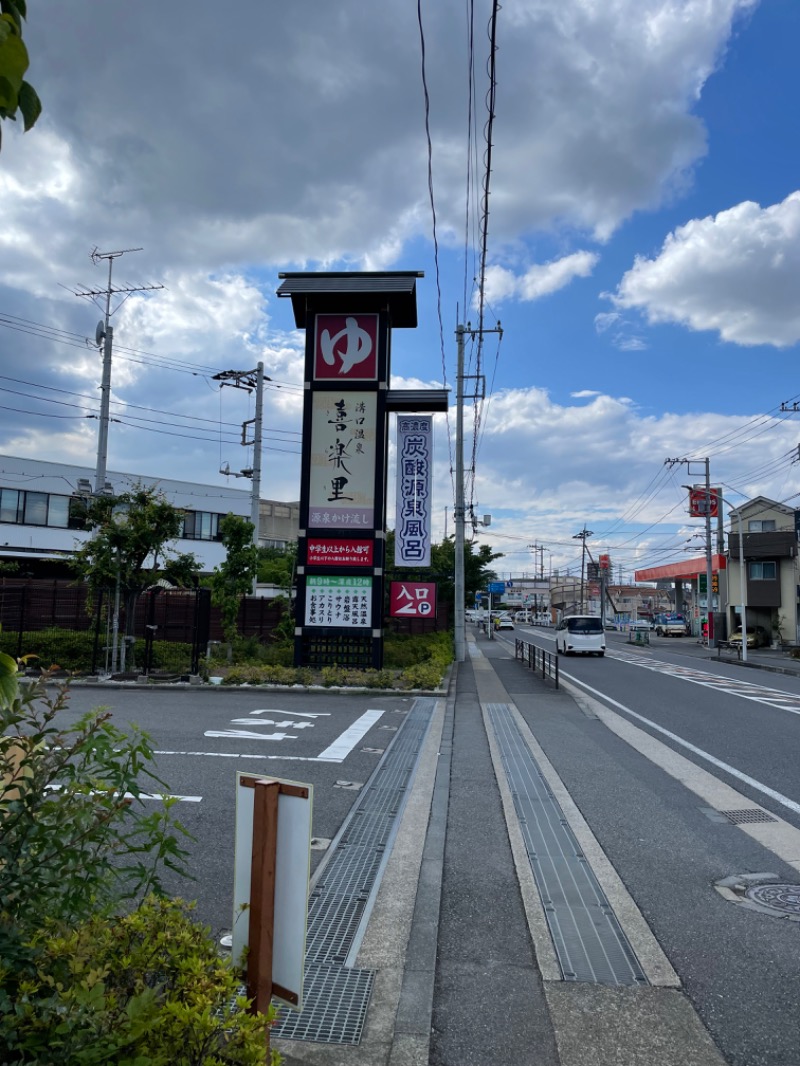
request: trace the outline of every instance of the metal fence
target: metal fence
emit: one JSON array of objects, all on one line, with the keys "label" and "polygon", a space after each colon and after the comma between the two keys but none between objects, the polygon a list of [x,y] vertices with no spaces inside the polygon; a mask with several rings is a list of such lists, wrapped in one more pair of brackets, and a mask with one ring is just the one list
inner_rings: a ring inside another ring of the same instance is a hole
[{"label": "metal fence", "polygon": [[532,643],[516,638],[515,643],[515,658],[523,663],[536,673],[541,673],[542,678],[554,680],[555,688],[559,688],[559,659],[557,654],[545,650]]}]

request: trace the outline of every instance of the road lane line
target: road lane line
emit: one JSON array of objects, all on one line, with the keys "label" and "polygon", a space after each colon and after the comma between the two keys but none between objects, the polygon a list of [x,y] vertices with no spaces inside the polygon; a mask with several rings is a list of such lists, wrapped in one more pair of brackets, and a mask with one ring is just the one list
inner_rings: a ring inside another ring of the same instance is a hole
[{"label": "road lane line", "polygon": [[372,709],[366,711],[327,748],[317,757],[318,761],[342,762],[358,742],[380,718],[385,712],[381,709]]},{"label": "road lane line", "polygon": [[778,803],[797,814],[800,814],[800,804],[744,773],[649,719],[641,715],[598,690],[570,675],[566,675],[570,680],[595,696],[665,736],[713,765],[774,800]]}]

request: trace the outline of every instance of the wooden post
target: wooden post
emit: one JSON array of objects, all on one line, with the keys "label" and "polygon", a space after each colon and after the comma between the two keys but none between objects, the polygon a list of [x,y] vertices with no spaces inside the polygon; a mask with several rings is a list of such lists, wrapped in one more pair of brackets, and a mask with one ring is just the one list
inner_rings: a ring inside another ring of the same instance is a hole
[{"label": "wooden post", "polygon": [[[253,837],[249,921],[249,947],[247,959],[247,975],[248,993],[253,1001],[253,1008],[256,1012],[267,1014],[272,996],[272,975],[278,811],[280,785],[278,781],[259,780],[254,783]],[[266,1033],[268,1060],[270,1039],[268,1028]]]}]

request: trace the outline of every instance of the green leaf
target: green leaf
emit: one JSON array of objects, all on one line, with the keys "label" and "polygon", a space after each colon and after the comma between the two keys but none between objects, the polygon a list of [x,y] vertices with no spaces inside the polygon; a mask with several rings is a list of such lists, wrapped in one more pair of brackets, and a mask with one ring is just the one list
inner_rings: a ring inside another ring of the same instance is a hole
[{"label": "green leaf", "polygon": [[[18,94],[16,90],[8,78],[0,74],[0,112],[3,118],[13,118],[17,105]],[[0,45],[0,52],[2,47]]]},{"label": "green leaf", "polygon": [[[29,59],[27,50],[21,37],[14,31],[15,25],[10,15],[0,15],[0,71],[3,77],[7,79],[14,88],[15,93],[19,91],[23,77],[29,65]],[[8,28],[13,28],[11,33]]]},{"label": "green leaf", "polygon": [[22,19],[25,14],[24,0],[3,0],[0,4],[0,9],[2,13],[10,16],[14,21],[17,27],[19,33],[22,29]]},{"label": "green leaf", "polygon": [[18,96],[19,104],[19,108],[22,114],[24,122],[24,131],[26,132],[31,129],[41,114],[42,109],[42,105],[39,97],[35,90],[28,82],[23,80]]},{"label": "green leaf", "polygon": [[10,708],[18,694],[18,669],[16,661],[6,654],[0,652],[0,708]]}]

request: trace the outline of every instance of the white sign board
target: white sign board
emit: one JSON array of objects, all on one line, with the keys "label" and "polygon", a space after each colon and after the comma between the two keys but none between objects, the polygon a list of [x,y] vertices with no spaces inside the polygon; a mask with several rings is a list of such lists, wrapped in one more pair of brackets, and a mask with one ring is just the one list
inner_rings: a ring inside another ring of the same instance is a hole
[{"label": "white sign board", "polygon": [[[280,784],[307,791],[305,797],[280,793],[278,803],[272,970],[273,983],[297,996],[297,1001],[285,1000],[287,1004],[300,1010],[302,1005],[312,825],[313,785],[281,780]],[[253,780],[280,780],[239,772],[236,781],[236,802],[232,955],[234,965],[244,966],[244,951],[249,946],[249,918],[255,790],[252,786]],[[276,998],[284,999],[275,992]]]},{"label": "white sign board", "polygon": [[415,416],[397,415],[396,525],[395,532],[395,565],[399,567],[430,567],[432,501],[431,497],[433,442],[433,419],[429,416]]},{"label": "white sign board", "polygon": [[304,622],[306,626],[332,627],[371,628],[372,595],[373,577],[325,576],[308,576],[306,583],[306,605]]}]

